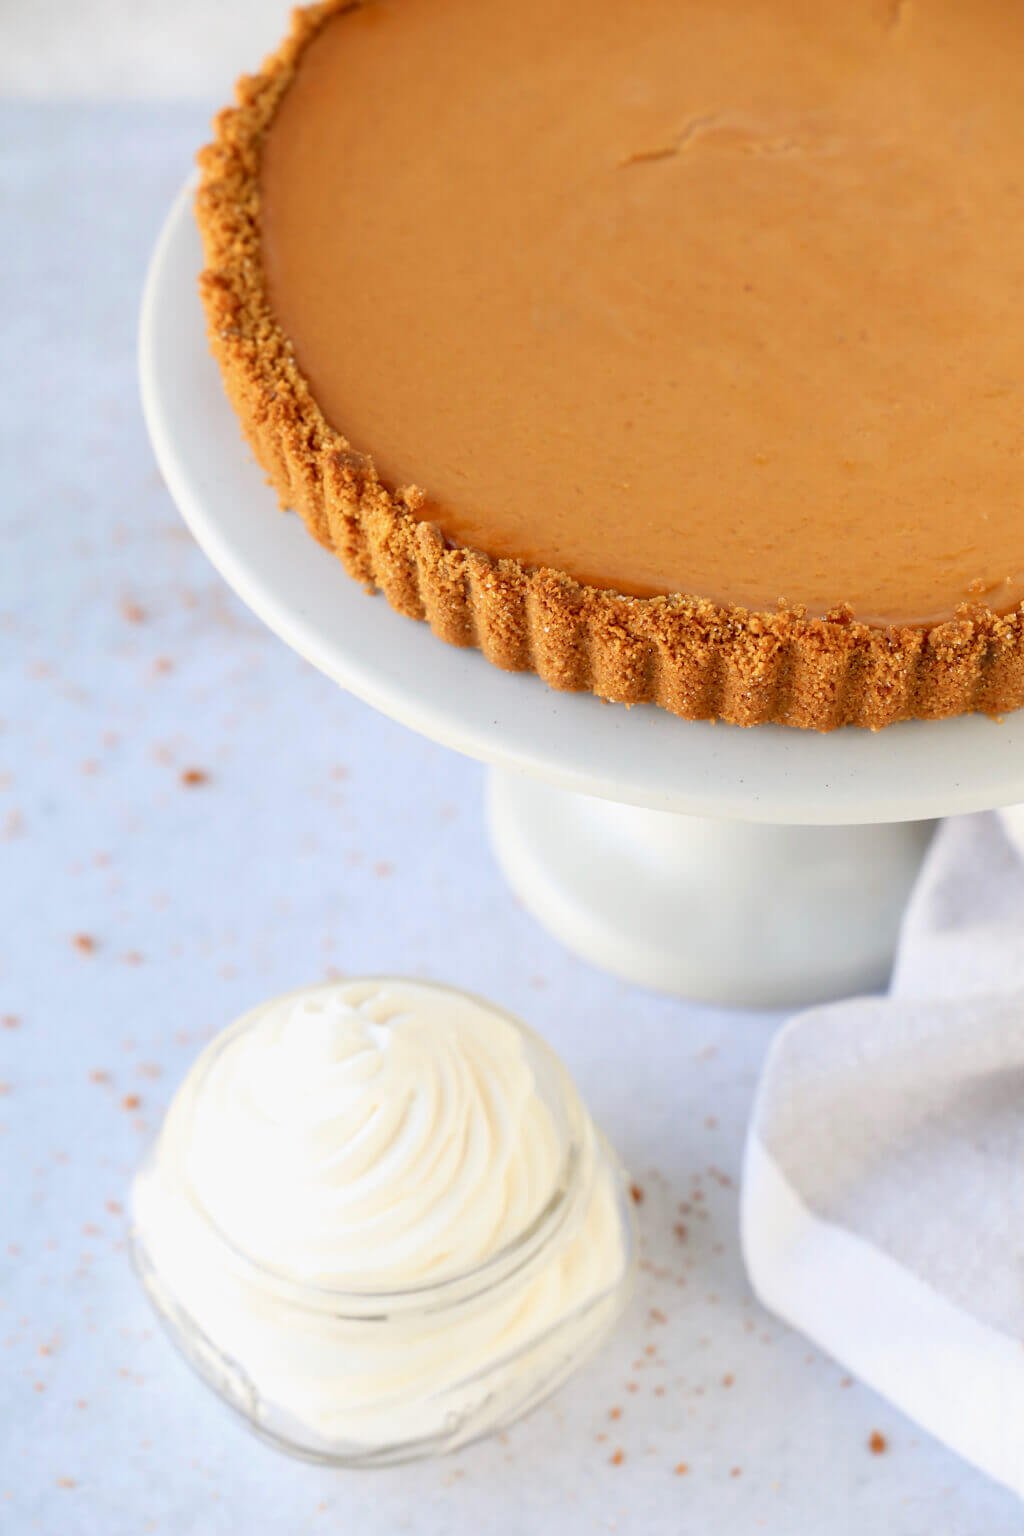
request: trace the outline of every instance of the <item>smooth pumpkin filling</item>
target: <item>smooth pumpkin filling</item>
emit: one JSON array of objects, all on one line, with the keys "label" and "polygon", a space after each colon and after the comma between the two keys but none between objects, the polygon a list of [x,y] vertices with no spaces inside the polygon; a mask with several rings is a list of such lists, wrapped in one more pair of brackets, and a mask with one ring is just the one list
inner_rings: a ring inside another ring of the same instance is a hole
[{"label": "smooth pumpkin filling", "polygon": [[263,254],[272,307],[328,421],[373,460],[387,485],[423,487],[428,516],[454,541],[635,595],[681,592],[760,610],[800,604],[816,615],[845,603],[866,623],[936,623],[970,600],[1004,613],[1024,599],[1024,8],[1004,0],[571,0],[374,0],[333,16],[309,44],[265,138],[261,176]]}]

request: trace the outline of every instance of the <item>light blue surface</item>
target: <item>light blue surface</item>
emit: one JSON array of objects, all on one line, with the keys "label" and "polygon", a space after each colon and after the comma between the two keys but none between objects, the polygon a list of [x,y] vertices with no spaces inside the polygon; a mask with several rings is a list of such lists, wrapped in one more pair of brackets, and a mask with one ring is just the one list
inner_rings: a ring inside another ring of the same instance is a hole
[{"label": "light blue surface", "polygon": [[[138,294],[151,243],[205,125],[198,109],[14,109],[0,114],[5,494],[0,510],[0,1020],[0,1124],[0,1531],[65,1536],[262,1536],[325,1532],[570,1536],[604,1530],[671,1536],[861,1536],[1017,1536],[1020,1506],[966,1469],[756,1308],[741,1273],[734,1224],[743,1127],[772,1020],[686,1007],[619,984],[567,956],[517,908],[497,873],[483,834],[481,770],[372,713],[296,658],[238,605],[192,544],[154,470],[136,399],[134,348]],[[251,1438],[193,1379],[157,1328],[127,1263],[122,1211],[132,1171],[172,1089],[207,1036],[260,998],[331,972],[423,973],[489,994],[539,1027],[563,1055],[646,1194],[639,1213],[647,1262],[631,1314],[603,1356],[553,1401],[507,1436],[446,1461],[375,1475],[341,1474],[288,1461]],[[871,1456],[865,1442],[875,1428],[889,1439],[887,1455]],[[191,768],[209,775],[195,788],[180,779]]]}]

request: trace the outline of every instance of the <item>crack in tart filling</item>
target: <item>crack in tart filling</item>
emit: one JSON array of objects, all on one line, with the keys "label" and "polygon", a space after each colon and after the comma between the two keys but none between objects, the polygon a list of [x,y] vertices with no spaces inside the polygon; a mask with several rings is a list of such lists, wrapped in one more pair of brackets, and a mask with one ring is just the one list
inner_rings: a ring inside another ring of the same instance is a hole
[{"label": "crack in tart filling", "polygon": [[1014,709],[1024,702],[1024,284],[1024,9],[1003,0],[535,0],[331,0],[295,13],[290,36],[216,120],[214,141],[202,151],[197,211],[206,254],[201,286],[212,347],[246,435],[278,495],[354,576],[449,643],[478,646],[492,663],[625,703],[653,701],[685,717],[821,728]]}]

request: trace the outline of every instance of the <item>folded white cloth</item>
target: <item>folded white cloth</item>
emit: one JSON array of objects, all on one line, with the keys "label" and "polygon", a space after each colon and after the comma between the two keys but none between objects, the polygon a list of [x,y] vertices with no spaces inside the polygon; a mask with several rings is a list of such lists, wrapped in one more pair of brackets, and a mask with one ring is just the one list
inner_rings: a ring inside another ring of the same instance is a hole
[{"label": "folded white cloth", "polygon": [[748,1273],[759,1299],[962,1456],[1024,1497],[1024,855],[1024,816],[1018,811],[952,819],[938,829],[906,916],[890,995],[818,1007],[792,1020],[774,1041],[763,1073],[747,1143],[742,1204],[742,1240]]}]

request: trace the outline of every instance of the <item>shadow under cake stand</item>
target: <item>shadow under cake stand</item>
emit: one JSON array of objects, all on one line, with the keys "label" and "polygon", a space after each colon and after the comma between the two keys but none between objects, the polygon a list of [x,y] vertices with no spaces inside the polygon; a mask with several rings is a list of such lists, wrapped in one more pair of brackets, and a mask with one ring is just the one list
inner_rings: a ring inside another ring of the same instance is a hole
[{"label": "shadow under cake stand", "polygon": [[771,726],[747,729],[679,719],[651,705],[626,709],[586,695],[552,692],[534,675],[502,673],[473,651],[453,648],[364,591],[311,539],[297,517],[283,515],[243,441],[207,346],[196,281],[202,262],[188,185],[169,216],[152,261],[143,301],[140,346],[144,411],[162,474],[197,541],[230,586],[271,629],[338,684],[397,721],[489,766],[488,811],[493,848],[509,882],[528,909],[571,950],[622,978],[687,997],[735,1005],[793,1006],[880,987],[888,976],[903,910],[936,817],[1024,801],[1024,711],[997,724],[983,717],[899,724],[877,734],[851,728],[824,735]]}]

